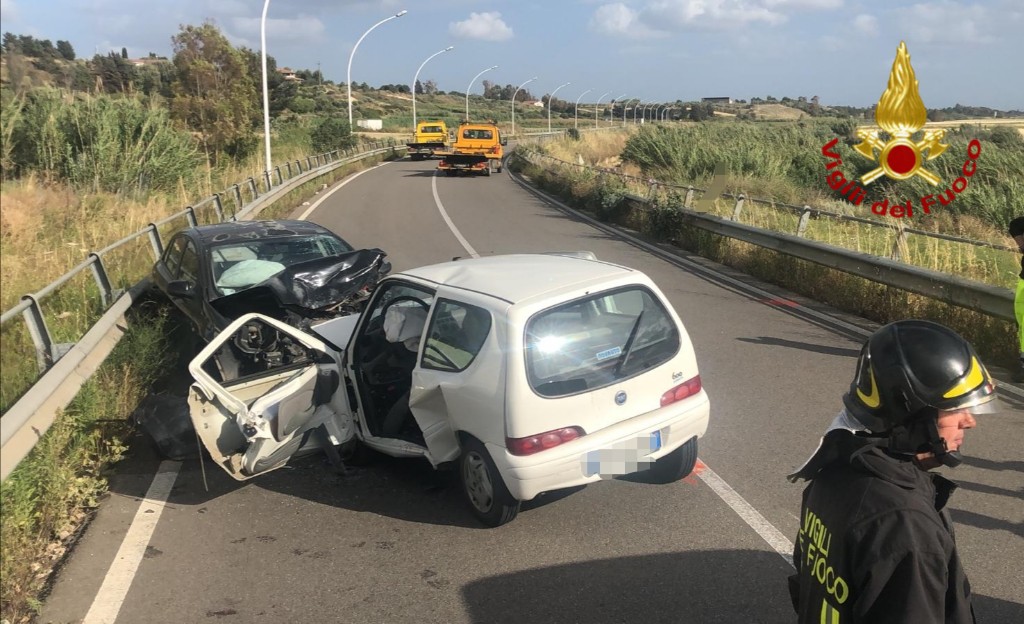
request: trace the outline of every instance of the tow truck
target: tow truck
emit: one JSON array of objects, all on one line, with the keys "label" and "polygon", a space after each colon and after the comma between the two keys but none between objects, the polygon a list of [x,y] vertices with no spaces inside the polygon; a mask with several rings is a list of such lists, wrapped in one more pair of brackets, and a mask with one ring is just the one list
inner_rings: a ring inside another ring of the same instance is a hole
[{"label": "tow truck", "polygon": [[410,160],[420,160],[432,157],[436,152],[449,150],[451,143],[448,128],[444,121],[435,120],[433,121],[421,121],[417,124],[412,142],[407,143]]},{"label": "tow truck", "polygon": [[445,172],[447,176],[456,176],[459,172],[472,173],[480,173],[489,176],[493,168],[499,174],[502,170],[503,146],[507,145],[507,138],[502,137],[494,120],[487,122],[462,122],[458,129],[455,142],[450,151],[438,154],[442,159],[438,165],[438,169]]}]

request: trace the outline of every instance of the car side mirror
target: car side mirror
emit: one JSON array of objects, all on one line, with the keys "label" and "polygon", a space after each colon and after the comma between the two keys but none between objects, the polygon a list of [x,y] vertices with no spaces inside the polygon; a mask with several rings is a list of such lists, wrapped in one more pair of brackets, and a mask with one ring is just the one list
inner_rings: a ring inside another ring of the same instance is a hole
[{"label": "car side mirror", "polygon": [[508,144],[508,140],[505,136],[500,139],[500,143],[502,146],[506,146]]},{"label": "car side mirror", "polygon": [[169,295],[180,298],[192,298],[196,296],[195,284],[191,282],[183,280],[169,281],[167,288]]},{"label": "car side mirror", "polygon": [[379,274],[382,276],[389,274],[392,269],[391,263],[387,262],[383,262],[380,267]]}]

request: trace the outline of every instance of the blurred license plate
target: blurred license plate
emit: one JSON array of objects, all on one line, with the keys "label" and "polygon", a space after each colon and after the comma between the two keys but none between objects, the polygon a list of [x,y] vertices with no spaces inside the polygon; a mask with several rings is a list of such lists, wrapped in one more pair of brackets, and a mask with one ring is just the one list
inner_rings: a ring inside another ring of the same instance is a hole
[{"label": "blurred license plate", "polygon": [[659,450],[662,445],[661,430],[656,430],[646,437],[618,444],[610,448],[589,451],[582,459],[582,471],[585,476],[602,475],[620,475],[633,473],[650,468],[651,461],[646,459],[650,454]]}]

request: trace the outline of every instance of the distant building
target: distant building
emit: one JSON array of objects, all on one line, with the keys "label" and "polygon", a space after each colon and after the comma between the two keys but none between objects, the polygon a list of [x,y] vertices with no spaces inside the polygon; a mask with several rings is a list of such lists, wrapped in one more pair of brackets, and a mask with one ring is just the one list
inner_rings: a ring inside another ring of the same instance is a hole
[{"label": "distant building", "polygon": [[531,106],[543,108],[546,104],[540,100],[529,100],[522,103],[527,106]]},{"label": "distant building", "polygon": [[372,119],[370,120],[356,120],[357,127],[369,130],[373,130],[378,131],[382,129],[382,120],[378,119]]},{"label": "distant building", "polygon": [[164,57],[145,57],[147,58],[129,59],[129,62],[134,66],[138,67],[152,65],[157,65],[171,62],[170,60]]},{"label": "distant building", "polygon": [[730,97],[705,97],[707,98],[702,98],[702,102],[708,102],[718,104],[731,104],[735,101]]},{"label": "distant building", "polygon": [[303,80],[297,76],[295,71],[287,67],[278,68],[278,73],[282,75],[285,80],[292,81],[300,82]]}]

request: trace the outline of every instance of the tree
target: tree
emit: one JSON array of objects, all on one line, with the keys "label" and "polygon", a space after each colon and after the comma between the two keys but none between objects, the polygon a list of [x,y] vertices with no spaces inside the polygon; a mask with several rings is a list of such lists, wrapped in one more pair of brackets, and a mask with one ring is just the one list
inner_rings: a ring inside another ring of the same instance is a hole
[{"label": "tree", "polygon": [[128,59],[128,53],[126,47],[122,47],[121,54],[121,58],[126,59]]},{"label": "tree", "polygon": [[136,68],[124,58],[112,51],[107,56],[95,55],[90,63],[93,73],[99,80],[99,85],[105,93],[120,93],[129,92],[137,78]]},{"label": "tree", "polygon": [[76,58],[75,52],[70,42],[63,40],[58,40],[56,44],[56,48],[58,52],[65,60],[72,61]]},{"label": "tree", "polygon": [[315,152],[322,153],[355,146],[356,138],[352,135],[351,128],[347,120],[339,116],[322,117],[310,131],[311,146]]},{"label": "tree", "polygon": [[433,95],[438,94],[438,90],[436,82],[432,80],[428,80],[423,84],[424,94],[429,95]]},{"label": "tree", "polygon": [[423,85],[419,79],[417,79],[414,86],[415,92],[415,94],[420,95],[424,94],[424,89]]},{"label": "tree", "polygon": [[250,153],[258,143],[252,127],[260,118],[259,114],[257,88],[247,70],[245,54],[233,47],[212,22],[206,22],[201,26],[186,25],[172,38],[174,53],[173,62],[178,74],[172,87],[173,98],[171,104],[172,116],[198,132],[203,146],[212,163],[216,163],[223,154],[239,157]]}]

